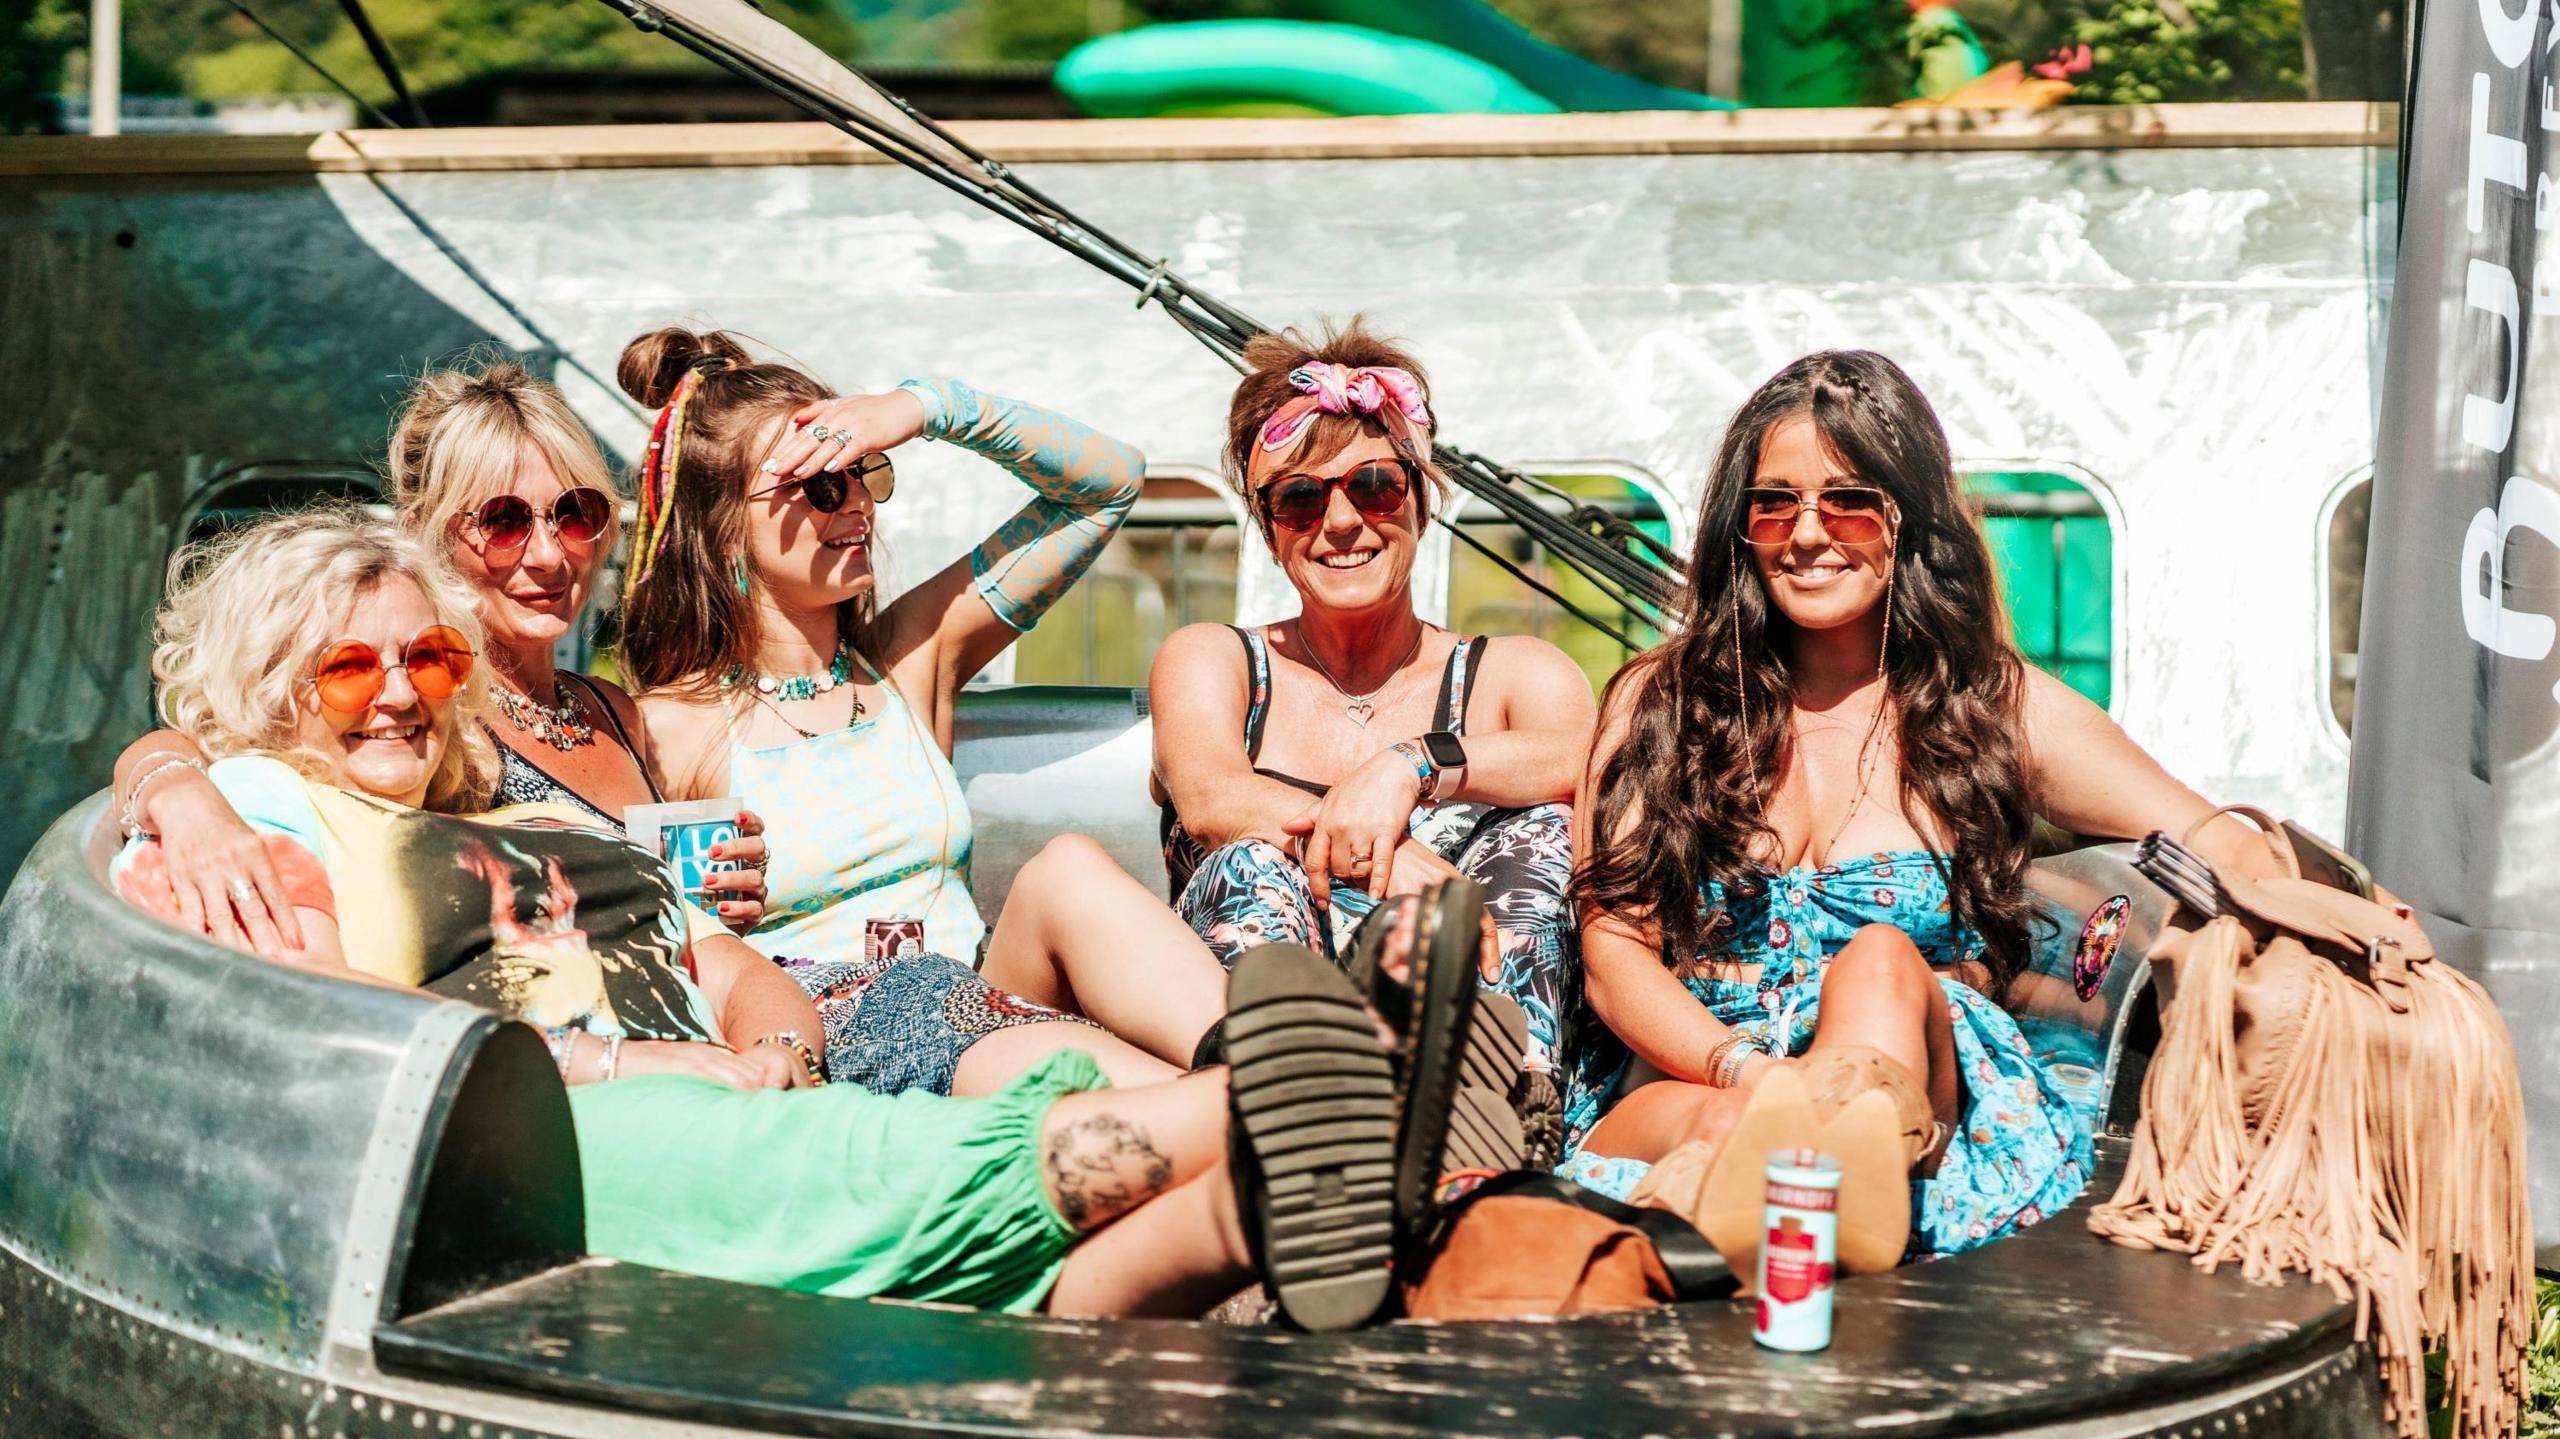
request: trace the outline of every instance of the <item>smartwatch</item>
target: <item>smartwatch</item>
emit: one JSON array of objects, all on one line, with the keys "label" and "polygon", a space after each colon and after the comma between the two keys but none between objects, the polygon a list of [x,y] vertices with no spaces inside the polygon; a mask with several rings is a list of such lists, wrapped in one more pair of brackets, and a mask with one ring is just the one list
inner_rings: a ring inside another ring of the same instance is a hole
[{"label": "smartwatch", "polygon": [[1464,768],[1468,761],[1459,737],[1448,731],[1436,731],[1421,735],[1420,742],[1435,771],[1431,784],[1431,797],[1434,801],[1453,786],[1452,773]]}]

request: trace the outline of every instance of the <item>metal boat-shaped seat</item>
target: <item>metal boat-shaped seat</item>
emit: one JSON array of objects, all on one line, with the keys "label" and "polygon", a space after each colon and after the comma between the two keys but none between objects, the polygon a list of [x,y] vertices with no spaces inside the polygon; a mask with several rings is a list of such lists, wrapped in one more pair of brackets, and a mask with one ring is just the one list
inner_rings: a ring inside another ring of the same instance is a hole
[{"label": "metal boat-shaped seat", "polygon": [[[1813,1357],[1774,1354],[1749,1342],[1750,1310],[1734,1301],[1568,1321],[1390,1326],[1332,1337],[1191,1322],[1024,1319],[758,1289],[586,1257],[569,1108],[535,1036],[478,1010],[314,977],[226,952],[125,907],[104,885],[103,801],[93,798],[50,828],[0,904],[0,1427],[14,1433],[148,1435],[881,1433],[892,1431],[1160,1434],[2381,1434],[2375,1390],[2346,1305],[2306,1283],[2265,1287],[2093,1240],[2072,1210],[1980,1251],[1844,1285],[1834,1347]],[[1020,689],[969,696],[959,766],[979,815],[982,894],[1059,828],[1093,831],[1143,875],[1154,824],[1127,775],[1146,766],[1143,707],[1129,692]],[[2108,1078],[2121,1119],[2149,1046],[2140,949],[2156,911],[2118,855],[2100,849],[2040,863],[2039,885],[2063,905],[2135,895],[2125,947],[2084,1006],[2109,1045]],[[2102,1140],[2099,1192],[2109,1189],[2124,1141]]]}]

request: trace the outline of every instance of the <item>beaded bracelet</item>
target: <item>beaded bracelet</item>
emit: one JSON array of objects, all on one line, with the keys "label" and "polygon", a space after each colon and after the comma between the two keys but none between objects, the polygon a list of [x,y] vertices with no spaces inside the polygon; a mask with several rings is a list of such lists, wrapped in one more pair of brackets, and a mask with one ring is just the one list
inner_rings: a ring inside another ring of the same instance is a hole
[{"label": "beaded bracelet", "polygon": [[175,769],[191,768],[203,774],[207,769],[204,760],[188,756],[164,755],[159,761],[141,772],[130,785],[120,814],[121,832],[127,836],[147,835],[138,814],[138,805],[144,789],[149,782]]},{"label": "beaded bracelet", "polygon": [[1730,1031],[1708,1052],[1701,1071],[1701,1079],[1711,1087],[1725,1087],[1717,1077],[1731,1051],[1745,1039],[1738,1031]]},{"label": "beaded bracelet", "polygon": [[783,1046],[799,1061],[811,1088],[822,1087],[827,1083],[822,1062],[819,1057],[797,1032],[783,1031],[764,1036],[755,1041],[755,1045],[772,1044]]},{"label": "beaded bracelet", "polygon": [[561,1079],[566,1083],[572,1054],[571,1031],[568,1026],[552,1026],[542,1029],[544,1041]]},{"label": "beaded bracelet", "polygon": [[1731,1088],[1738,1082],[1741,1073],[1749,1058],[1763,1051],[1758,1041],[1745,1037],[1735,1044],[1724,1060],[1722,1069],[1714,1081],[1715,1086],[1721,1088]]}]

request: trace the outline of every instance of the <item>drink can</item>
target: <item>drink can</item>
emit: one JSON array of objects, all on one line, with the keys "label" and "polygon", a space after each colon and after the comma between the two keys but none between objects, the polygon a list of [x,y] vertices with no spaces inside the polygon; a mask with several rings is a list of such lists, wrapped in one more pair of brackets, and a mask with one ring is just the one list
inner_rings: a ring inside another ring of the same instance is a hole
[{"label": "drink can", "polygon": [[919,916],[893,915],[866,920],[864,950],[867,962],[918,956],[924,953],[924,920]]},{"label": "drink can", "polygon": [[745,869],[743,860],[714,860],[711,856],[713,846],[740,838],[741,831],[734,817],[666,825],[660,832],[661,850],[683,894],[700,896],[709,874]]},{"label": "drink can", "polygon": [[1829,1346],[1832,1336],[1840,1166],[1835,1158],[1808,1148],[1774,1151],[1767,1160],[1763,1232],[1758,1261],[1755,1340],[1763,1346],[1788,1351],[1817,1351]]}]

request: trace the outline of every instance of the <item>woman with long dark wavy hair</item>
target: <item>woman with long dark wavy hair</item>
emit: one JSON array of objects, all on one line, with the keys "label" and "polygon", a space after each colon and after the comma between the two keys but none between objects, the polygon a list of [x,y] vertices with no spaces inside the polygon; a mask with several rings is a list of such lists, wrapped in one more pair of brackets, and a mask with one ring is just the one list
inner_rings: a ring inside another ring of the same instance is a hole
[{"label": "woman with long dark wavy hair", "polygon": [[[1812,1142],[1842,1158],[1841,1259],[1853,1271],[1981,1244],[2048,1215],[2077,1195],[2091,1171],[2090,1131],[1996,999],[2025,965],[2040,911],[2023,882],[2037,815],[2082,836],[2182,832],[2212,808],[2137,747],[2097,706],[2025,662],[2010,637],[1986,540],[1960,494],[1941,423],[1909,377],[1880,354],[1826,351],[1795,361],[1743,404],[1721,444],[1703,504],[1684,607],[1672,637],[1613,682],[1576,819],[1578,901],[1590,1013],[1624,1045],[1586,1045],[1587,1079],[1608,1108],[1567,1172],[1688,1214],[1741,1264],[1755,1247],[1764,1161],[1773,1149]],[[2198,847],[2237,873],[2264,873],[2268,857],[2243,824],[2225,817],[2204,828]]]}]

